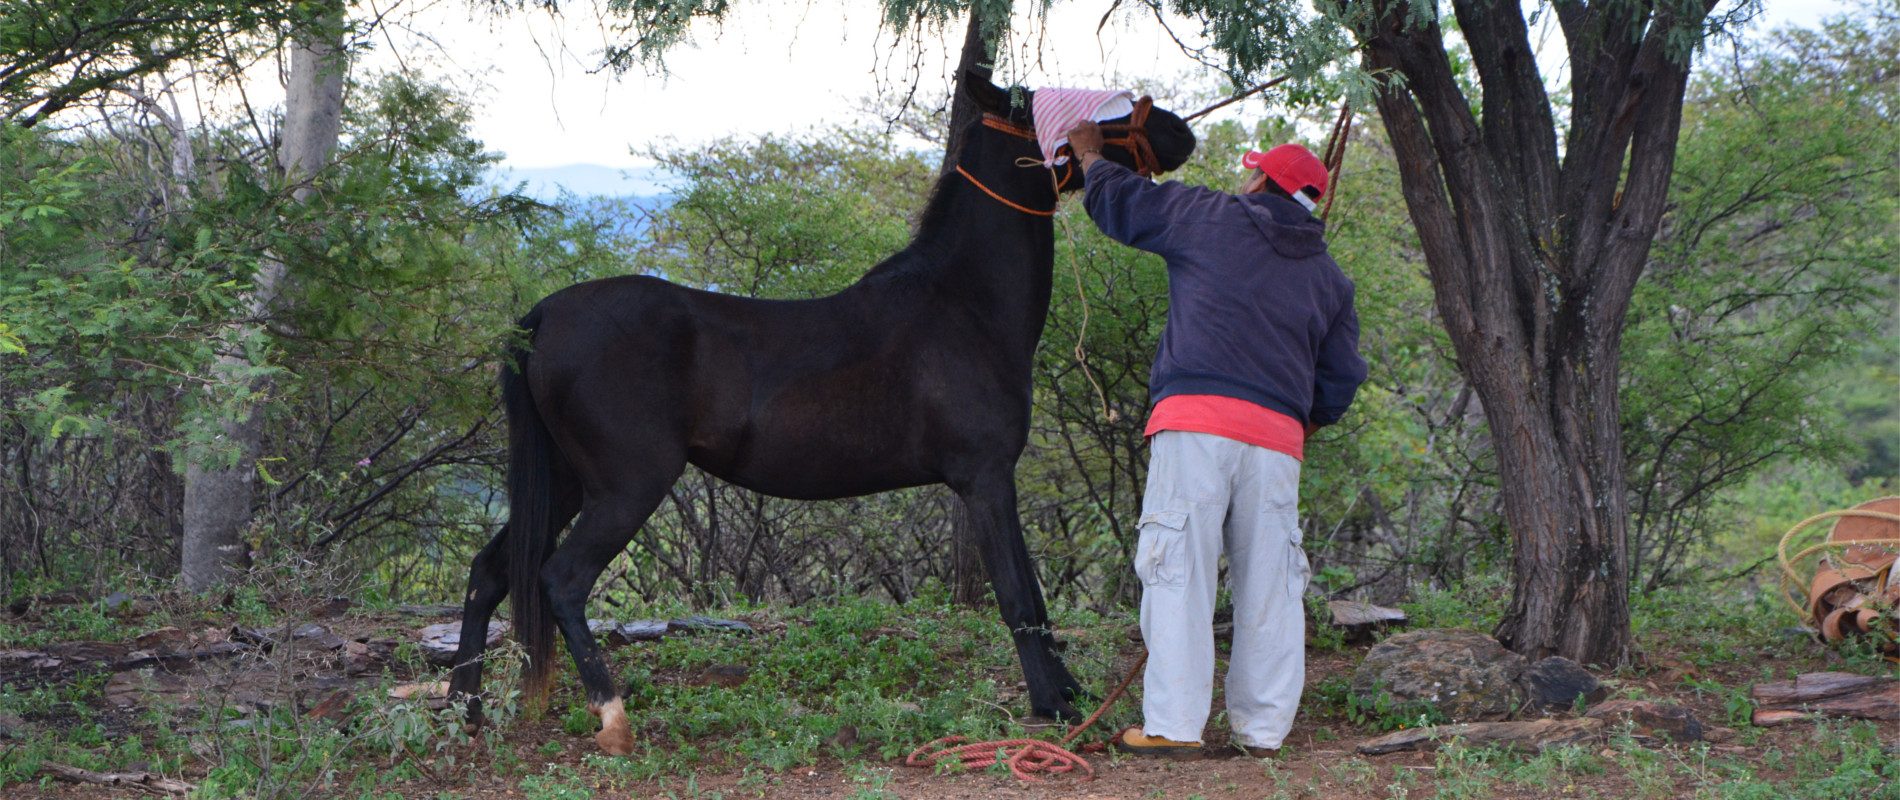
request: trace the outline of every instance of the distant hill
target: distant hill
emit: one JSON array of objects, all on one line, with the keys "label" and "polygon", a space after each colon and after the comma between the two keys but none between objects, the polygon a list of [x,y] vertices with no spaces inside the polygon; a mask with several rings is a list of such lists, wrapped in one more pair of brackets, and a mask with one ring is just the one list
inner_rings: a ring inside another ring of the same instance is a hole
[{"label": "distant hill", "polygon": [[659,167],[612,167],[590,164],[574,164],[561,166],[528,168],[501,166],[491,172],[493,183],[505,191],[512,191],[520,184],[524,184],[523,193],[543,202],[558,200],[562,188],[578,196],[631,197],[649,198],[670,195],[674,192],[671,176]]}]

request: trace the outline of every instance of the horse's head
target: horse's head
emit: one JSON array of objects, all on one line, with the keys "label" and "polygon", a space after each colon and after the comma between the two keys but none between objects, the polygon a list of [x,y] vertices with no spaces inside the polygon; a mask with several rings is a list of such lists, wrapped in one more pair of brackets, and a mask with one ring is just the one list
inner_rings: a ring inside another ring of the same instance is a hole
[{"label": "horse's head", "polygon": [[[1174,170],[1185,162],[1195,149],[1197,140],[1187,123],[1170,111],[1153,106],[1150,98],[1143,97],[1137,104],[1133,114],[1101,122],[1106,139],[1102,157],[1148,175]],[[998,87],[982,76],[970,71],[960,83],[985,114],[985,126],[1030,142],[1029,150],[1034,151],[1035,122],[1031,113],[1033,91],[1021,88],[1015,92]],[[1085,180],[1083,172],[1066,146],[1060,152],[1071,155],[1069,162],[1056,168],[1060,189],[1070,191],[1083,188]]]}]

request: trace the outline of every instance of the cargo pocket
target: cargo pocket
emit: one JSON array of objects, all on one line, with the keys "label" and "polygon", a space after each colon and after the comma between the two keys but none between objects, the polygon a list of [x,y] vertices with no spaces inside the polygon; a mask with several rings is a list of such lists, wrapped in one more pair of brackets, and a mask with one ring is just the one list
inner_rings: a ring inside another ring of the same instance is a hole
[{"label": "cargo pocket", "polygon": [[1139,526],[1139,538],[1134,568],[1145,586],[1177,586],[1185,584],[1187,570],[1185,532],[1188,515],[1185,510],[1171,509],[1141,515]]},{"label": "cargo pocket", "polygon": [[1289,548],[1288,583],[1291,596],[1297,601],[1303,597],[1310,581],[1311,573],[1310,562],[1299,543],[1295,540]]}]

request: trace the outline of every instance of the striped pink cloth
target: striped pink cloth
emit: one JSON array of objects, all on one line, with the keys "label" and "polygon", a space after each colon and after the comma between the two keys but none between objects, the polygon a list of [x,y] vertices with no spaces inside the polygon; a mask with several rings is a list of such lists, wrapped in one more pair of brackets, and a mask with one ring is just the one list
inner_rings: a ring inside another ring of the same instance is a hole
[{"label": "striped pink cloth", "polygon": [[1132,113],[1134,97],[1133,92],[1118,90],[1092,90],[1045,87],[1034,90],[1032,97],[1032,114],[1045,166],[1052,167],[1058,163],[1055,154],[1057,149],[1067,142],[1067,132],[1082,120],[1098,121],[1126,116]]}]

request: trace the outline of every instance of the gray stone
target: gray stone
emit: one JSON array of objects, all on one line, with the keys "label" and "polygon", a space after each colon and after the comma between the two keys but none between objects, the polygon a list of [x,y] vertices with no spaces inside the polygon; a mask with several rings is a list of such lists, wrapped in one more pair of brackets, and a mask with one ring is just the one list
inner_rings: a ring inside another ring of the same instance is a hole
[{"label": "gray stone", "polygon": [[1531,664],[1520,677],[1520,683],[1526,699],[1533,707],[1549,710],[1573,708],[1580,697],[1587,703],[1601,701],[1608,692],[1597,679],[1575,662],[1561,656],[1552,656]]},{"label": "gray stone", "polygon": [[1466,629],[1428,629],[1396,635],[1373,647],[1357,670],[1351,685],[1352,694],[1368,707],[1378,707],[1380,694],[1386,695],[1385,708],[1419,702],[1437,709],[1446,719],[1454,722],[1502,719],[1518,705],[1517,679],[1525,669],[1525,658],[1507,650],[1489,636]]}]

